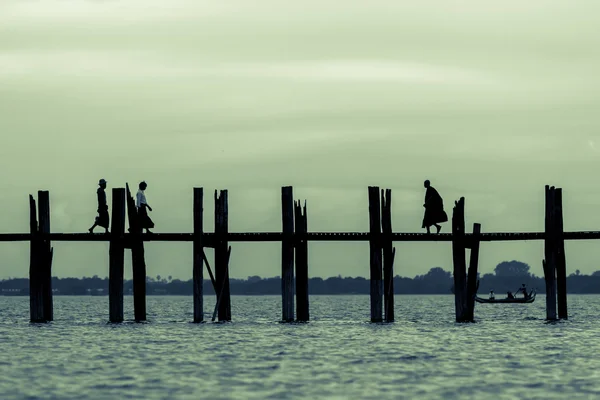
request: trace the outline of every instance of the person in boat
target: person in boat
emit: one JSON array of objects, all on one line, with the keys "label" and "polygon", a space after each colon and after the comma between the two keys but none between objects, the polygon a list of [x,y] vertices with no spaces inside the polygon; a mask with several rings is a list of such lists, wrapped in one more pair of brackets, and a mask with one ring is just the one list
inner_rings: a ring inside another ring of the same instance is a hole
[{"label": "person in boat", "polygon": [[508,291],[507,294],[507,298],[509,299],[513,299],[515,298],[513,294],[511,293],[513,292]]},{"label": "person in boat", "polygon": [[424,216],[422,224],[422,228],[426,228],[429,235],[431,225],[436,227],[438,235],[442,227],[438,223],[448,222],[448,218],[443,206],[443,200],[435,188],[432,187],[429,180],[425,180],[424,185],[426,189],[424,206],[425,210]]},{"label": "person in boat", "polygon": [[528,294],[527,289],[525,284],[522,284],[522,287],[516,292],[522,292],[524,297],[524,299],[528,299],[529,295]]},{"label": "person in boat", "polygon": [[93,233],[94,229],[98,226],[105,228],[105,233],[110,233],[108,232],[109,226],[109,215],[108,208],[105,191],[107,184],[106,179],[100,179],[98,184],[97,195],[98,206],[97,211],[98,215],[95,219],[93,226],[89,228],[89,232]]},{"label": "person in boat", "polygon": [[495,300],[495,297],[494,292],[495,291],[491,290],[489,296],[489,300]]},{"label": "person in boat", "polygon": [[152,209],[147,202],[145,192],[147,185],[145,181],[142,181],[139,185],[139,189],[136,196],[136,206],[138,214],[138,219],[141,229],[146,229],[146,233],[154,233],[149,230],[155,227],[154,223],[148,214],[148,210],[152,212]]}]

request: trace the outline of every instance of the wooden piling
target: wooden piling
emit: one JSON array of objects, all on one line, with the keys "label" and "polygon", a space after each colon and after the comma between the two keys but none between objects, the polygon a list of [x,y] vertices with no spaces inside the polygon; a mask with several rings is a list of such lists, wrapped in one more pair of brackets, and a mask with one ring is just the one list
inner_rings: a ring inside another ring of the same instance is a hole
[{"label": "wooden piling", "polygon": [[556,296],[557,292],[556,279],[556,259],[555,246],[556,242],[555,231],[554,202],[555,197],[554,192],[555,188],[546,185],[545,190],[545,240],[544,244],[545,250],[545,260],[543,260],[543,265],[546,287],[546,320],[557,320],[556,305]]},{"label": "wooden piling", "polygon": [[123,303],[124,267],[124,257],[125,253],[124,240],[125,223],[126,201],[125,188],[112,188],[112,213],[109,252],[109,319],[111,323],[121,323],[124,319]]},{"label": "wooden piling", "polygon": [[[296,320],[300,322],[305,322],[309,321],[309,302],[308,279],[308,241],[304,238],[297,238],[295,243],[296,293]],[[296,235],[301,236],[307,233],[307,224],[306,201],[303,208],[300,201],[294,203],[295,210],[294,221]]]},{"label": "wooden piling", "polygon": [[29,279],[30,301],[30,321],[33,323],[45,322],[44,311],[44,300],[42,278],[39,261],[39,252],[40,244],[38,232],[38,227],[36,203],[34,197],[30,195],[29,197],[30,211],[30,232],[31,236],[30,247],[30,262]]},{"label": "wooden piling", "polygon": [[204,252],[202,240],[203,230],[203,188],[194,188],[193,207],[193,228],[194,232],[193,253],[193,298],[194,320],[195,323],[203,322],[204,318],[203,307],[203,256]]},{"label": "wooden piling", "polygon": [[473,232],[470,245],[470,259],[467,280],[467,314],[466,319],[471,322],[474,321],[474,311],[475,303],[474,299],[477,293],[478,285],[478,262],[480,242],[481,225],[478,223],[473,223]]},{"label": "wooden piling", "polygon": [[567,294],[567,285],[566,262],[564,239],[563,214],[562,199],[562,188],[556,188],[554,192],[554,218],[555,234],[556,270],[557,292],[558,318],[564,319],[568,319]]},{"label": "wooden piling", "polygon": [[142,228],[139,223],[138,214],[134,199],[133,199],[128,185],[126,185],[127,199],[127,210],[129,223],[130,237],[130,245],[132,257],[133,281],[134,313],[134,317],[136,322],[146,321],[146,274],[145,253],[142,235]]},{"label": "wooden piling", "polygon": [[281,274],[282,313],[282,322],[294,322],[294,292],[293,288],[294,278],[294,244],[293,240],[294,226],[294,215],[293,188],[290,186],[282,187],[281,193],[282,215],[282,227],[283,237],[282,241]]},{"label": "wooden piling", "polygon": [[[231,308],[228,259],[228,242],[226,238],[228,231],[228,194],[227,190],[221,190],[218,196],[215,190],[215,233],[218,237],[215,244],[215,262],[216,286],[220,289],[221,293],[218,310],[218,317],[219,321],[231,321]],[[216,295],[219,296],[219,291]]]},{"label": "wooden piling", "polygon": [[384,316],[386,322],[393,322],[395,318],[394,313],[394,271],[393,267],[395,256],[395,249],[391,240],[392,228],[391,205],[391,189],[381,190],[381,207],[382,213],[381,220],[382,230],[384,237],[382,244],[383,250],[383,268]]},{"label": "wooden piling", "polygon": [[[38,261],[40,262],[42,275],[44,319],[47,321],[53,321],[53,307],[52,284],[52,265],[53,251],[50,239],[46,237],[41,239],[39,248]],[[38,204],[39,234],[46,235],[50,233],[50,204],[48,191],[38,191]]]},{"label": "wooden piling", "polygon": [[369,227],[370,237],[369,241],[370,253],[370,294],[371,322],[382,322],[382,258],[381,235],[381,212],[379,192],[379,187],[370,187],[368,188],[369,202]]},{"label": "wooden piling", "polygon": [[453,238],[452,242],[453,262],[454,287],[455,301],[456,322],[468,322],[468,308],[467,301],[468,295],[466,277],[465,244],[465,218],[464,209],[465,200],[462,196],[455,204],[453,211],[452,222],[452,230]]}]

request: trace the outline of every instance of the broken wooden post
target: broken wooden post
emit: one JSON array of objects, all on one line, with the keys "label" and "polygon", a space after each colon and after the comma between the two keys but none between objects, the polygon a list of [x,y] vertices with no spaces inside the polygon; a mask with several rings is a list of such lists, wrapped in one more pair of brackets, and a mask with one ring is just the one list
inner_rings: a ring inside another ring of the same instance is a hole
[{"label": "broken wooden post", "polygon": [[30,321],[33,323],[45,322],[44,313],[44,302],[42,278],[41,270],[39,260],[39,252],[40,244],[38,232],[38,228],[36,202],[33,196],[29,195],[30,211],[30,235],[31,233],[30,248],[29,292],[30,298]]},{"label": "broken wooden post", "polygon": [[127,199],[127,209],[129,224],[130,238],[130,245],[132,257],[133,283],[134,311],[134,315],[135,321],[146,321],[146,274],[145,253],[142,234],[142,228],[139,222],[138,214],[135,201],[132,197],[128,184],[126,185]]},{"label": "broken wooden post", "polygon": [[231,252],[231,246],[228,246],[227,253],[227,258],[226,269],[225,273],[226,279],[218,290],[215,290],[215,291],[217,298],[212,317],[212,322],[214,322],[216,318],[218,310],[222,301],[225,287],[225,282],[229,283],[229,263]]},{"label": "broken wooden post", "polygon": [[554,187],[545,186],[545,239],[544,243],[545,251],[545,258],[543,261],[543,265],[546,287],[546,320],[557,320],[556,307],[556,259],[555,246],[556,240],[555,236],[554,209]]},{"label": "broken wooden post", "polygon": [[282,237],[281,278],[282,310],[282,322],[294,322],[294,293],[293,289],[294,273],[294,243],[293,239],[294,227],[293,188],[291,186],[282,187],[281,193],[282,215],[282,225],[283,239]]},{"label": "broken wooden post", "polygon": [[309,302],[308,279],[308,242],[304,236],[307,232],[307,224],[306,201],[303,208],[299,200],[294,203],[295,211],[294,219],[295,229],[295,233],[297,236],[295,243],[296,292],[296,320],[300,322],[305,322],[309,321]]},{"label": "broken wooden post", "polygon": [[203,256],[204,252],[202,239],[203,233],[203,188],[194,188],[193,193],[193,230],[194,234],[193,249],[193,298],[194,320],[195,323],[203,322],[204,318],[203,307]]},{"label": "broken wooden post", "polygon": [[562,196],[562,188],[556,188],[554,192],[554,217],[555,235],[556,269],[557,291],[558,318],[564,319],[568,319],[567,298],[567,285],[566,262],[564,239]]},{"label": "broken wooden post", "polygon": [[124,264],[124,258],[125,250],[124,243],[126,199],[124,188],[112,188],[112,216],[109,251],[109,319],[111,323],[118,323],[123,322],[124,318],[123,306]]},{"label": "broken wooden post", "polygon": [[474,223],[472,237],[470,244],[470,259],[467,280],[467,312],[466,319],[471,322],[474,321],[474,317],[475,297],[477,293],[478,283],[478,262],[480,242],[481,225],[478,223]]},{"label": "broken wooden post", "polygon": [[382,322],[382,259],[381,234],[381,212],[379,191],[379,187],[372,187],[368,187],[369,203],[369,230],[370,236],[369,240],[370,254],[370,296],[371,322]]},{"label": "broken wooden post", "polygon": [[[218,317],[219,321],[231,321],[231,308],[228,259],[228,242],[227,238],[228,232],[228,194],[227,190],[221,190],[218,197],[215,190],[215,234],[216,238],[215,245],[215,263],[216,285],[221,291],[221,299],[217,298],[219,302],[218,313]],[[216,292],[216,293],[219,298],[219,292]]]},{"label": "broken wooden post", "polygon": [[[39,243],[38,257],[41,267],[42,275],[44,319],[47,321],[53,321],[53,307],[52,284],[52,265],[53,251],[49,237],[42,237]],[[38,191],[38,207],[39,229],[40,235],[50,235],[50,204],[48,191]]]},{"label": "broken wooden post", "polygon": [[455,204],[453,211],[452,222],[452,241],[453,263],[454,288],[455,300],[455,313],[457,322],[468,322],[467,290],[466,273],[465,248],[465,216],[464,212],[465,204],[465,200],[462,196]]},{"label": "broken wooden post", "polygon": [[392,234],[391,199],[391,189],[381,190],[381,204],[382,214],[381,219],[382,231],[384,235],[384,239],[382,243],[383,249],[383,268],[384,314],[386,322],[394,322],[394,271],[393,267],[395,256],[395,249],[393,245],[391,234]]}]

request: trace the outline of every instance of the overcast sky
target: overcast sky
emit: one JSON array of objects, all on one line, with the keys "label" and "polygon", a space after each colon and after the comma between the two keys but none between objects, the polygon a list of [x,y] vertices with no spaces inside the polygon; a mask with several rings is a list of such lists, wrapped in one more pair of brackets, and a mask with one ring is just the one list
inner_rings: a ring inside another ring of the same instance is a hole
[{"label": "overcast sky", "polygon": [[[213,189],[229,189],[230,231],[276,231],[281,229],[280,186],[293,184],[296,198],[307,199],[310,231],[364,231],[368,230],[367,185],[392,188],[394,231],[420,232],[425,178],[443,195],[449,216],[455,199],[466,196],[467,225],[480,221],[483,231],[543,231],[544,184],[563,186],[566,230],[600,230],[600,189],[597,170],[600,160],[600,29],[598,0],[519,0],[491,1],[472,0],[370,1],[308,0],[296,2],[269,0],[195,0],[41,1],[5,0],[0,3],[0,232],[28,231],[28,194],[50,189],[53,232],[84,232],[95,219],[97,179],[106,178],[110,188],[146,180],[157,232],[189,232],[192,228],[192,187],[205,187],[205,231],[212,231]],[[368,276],[368,244],[314,243],[310,245],[310,276]],[[108,243],[55,243],[53,274],[60,276],[108,276]],[[397,243],[396,273],[407,277],[425,273],[435,265],[451,270],[450,243]],[[235,277],[279,275],[280,247],[276,244],[235,244],[232,251],[231,274]],[[151,243],[146,246],[148,274],[191,278],[191,244]],[[479,269],[486,274],[503,260],[516,259],[530,263],[533,272],[541,276],[542,242],[482,244]],[[600,270],[600,242],[567,243],[568,272]],[[0,243],[0,277],[28,276],[28,244]]]}]

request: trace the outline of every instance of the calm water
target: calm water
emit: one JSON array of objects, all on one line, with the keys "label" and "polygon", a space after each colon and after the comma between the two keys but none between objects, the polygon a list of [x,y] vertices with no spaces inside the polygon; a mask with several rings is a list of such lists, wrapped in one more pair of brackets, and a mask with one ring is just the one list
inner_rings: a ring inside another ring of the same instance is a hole
[{"label": "calm water", "polygon": [[[532,305],[478,305],[475,312],[479,323],[460,325],[453,323],[453,298],[449,296],[397,296],[397,322],[393,324],[369,324],[369,296],[311,296],[312,323],[300,325],[279,324],[280,301],[278,297],[253,297],[233,296],[232,301],[233,324],[192,324],[191,297],[148,297],[149,324],[127,323],[115,326],[107,324],[108,297],[55,297],[55,322],[48,325],[28,324],[28,299],[24,297],[0,297],[0,399],[195,399],[378,398],[446,399],[451,398],[537,399],[600,398],[600,296],[569,296],[571,320],[553,324],[544,323],[544,297],[540,296]],[[132,297],[126,297],[126,316],[133,316]],[[213,301],[207,297],[206,309],[212,313]]]}]

